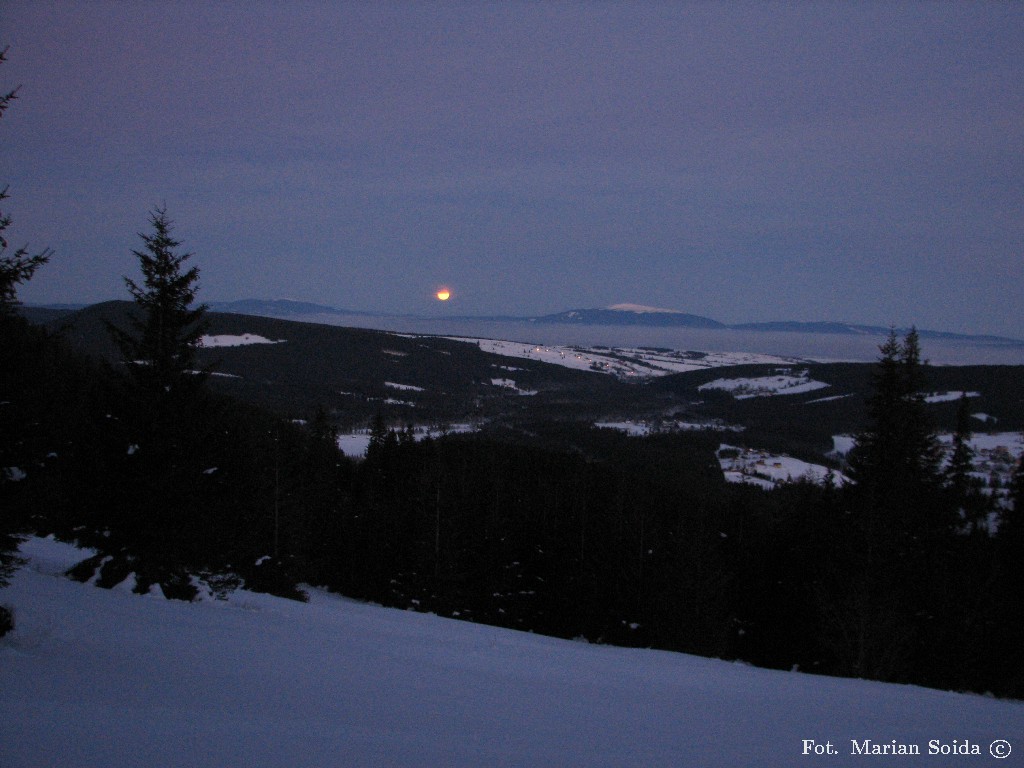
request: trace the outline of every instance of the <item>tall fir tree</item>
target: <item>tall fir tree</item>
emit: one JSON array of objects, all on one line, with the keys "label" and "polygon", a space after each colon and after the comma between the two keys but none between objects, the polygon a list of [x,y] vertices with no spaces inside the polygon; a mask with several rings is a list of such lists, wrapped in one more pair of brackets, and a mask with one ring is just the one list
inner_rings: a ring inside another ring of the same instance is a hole
[{"label": "tall fir tree", "polygon": [[366,454],[368,459],[372,461],[377,461],[383,451],[389,432],[382,413],[379,410],[371,422],[370,433],[370,438]]},{"label": "tall fir tree", "polygon": [[169,393],[201,381],[202,376],[194,370],[195,348],[205,329],[204,317],[206,305],[193,306],[198,287],[198,267],[185,268],[192,254],[175,252],[181,243],[172,236],[172,224],[164,208],[156,208],[151,214],[152,234],[140,234],[145,247],[132,253],[138,258],[143,277],[142,286],[126,276],[124,280],[141,315],[131,317],[131,331],[108,325],[111,334],[121,351],[137,384],[148,391]]},{"label": "tall fir tree", "polygon": [[152,234],[140,234],[145,248],[133,252],[138,259],[143,277],[142,285],[128,277],[123,278],[136,304],[128,331],[108,322],[108,330],[122,353],[128,375],[121,383],[121,413],[118,422],[130,459],[125,459],[124,479],[109,512],[109,543],[129,559],[143,562],[148,573],[140,573],[139,581],[160,581],[165,590],[178,588],[176,571],[182,563],[196,563],[204,557],[209,544],[203,534],[209,512],[203,503],[203,468],[212,449],[214,436],[210,432],[216,422],[213,404],[202,386],[206,372],[196,371],[195,348],[205,328],[205,305],[193,306],[198,286],[198,268],[185,265],[193,254],[177,252],[181,243],[172,236],[172,223],[163,207],[151,211]]},{"label": "tall fir tree", "polygon": [[882,346],[867,406],[867,427],[859,435],[850,457],[850,473],[856,484],[848,494],[850,506],[849,527],[838,546],[846,560],[842,577],[835,582],[823,603],[832,617],[836,635],[846,638],[840,650],[846,672],[861,676],[893,680],[908,679],[919,659],[921,640],[931,629],[922,625],[922,617],[935,615],[937,573],[941,571],[937,556],[947,545],[953,527],[940,498],[938,443],[928,417],[922,392],[925,384],[918,333],[912,329],[901,342],[893,328]]},{"label": "tall fir tree", "polygon": [[969,406],[969,402],[966,391],[959,397],[955,428],[952,438],[952,447],[948,464],[945,471],[946,484],[959,496],[966,494],[972,468],[973,451],[969,443],[971,436]]},{"label": "tall fir tree", "polygon": [[933,423],[927,412],[924,391],[927,384],[925,369],[927,362],[921,357],[920,336],[913,326],[904,338],[901,351],[903,415],[906,420],[903,426],[905,439],[904,452],[909,472],[920,482],[927,484],[937,482],[941,454]]}]

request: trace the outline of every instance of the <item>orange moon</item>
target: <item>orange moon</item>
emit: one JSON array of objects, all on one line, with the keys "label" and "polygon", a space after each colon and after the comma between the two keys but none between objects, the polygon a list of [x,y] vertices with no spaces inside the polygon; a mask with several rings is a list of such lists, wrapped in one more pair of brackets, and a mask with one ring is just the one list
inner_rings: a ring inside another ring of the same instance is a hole
[{"label": "orange moon", "polygon": [[447,301],[451,296],[451,292],[448,288],[443,288],[438,290],[436,294],[436,298],[441,301]]}]

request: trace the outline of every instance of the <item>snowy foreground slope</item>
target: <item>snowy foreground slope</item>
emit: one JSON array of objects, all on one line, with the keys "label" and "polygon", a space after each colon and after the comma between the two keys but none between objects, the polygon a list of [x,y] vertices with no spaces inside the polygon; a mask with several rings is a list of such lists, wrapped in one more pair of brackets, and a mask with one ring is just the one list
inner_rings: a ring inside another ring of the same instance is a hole
[{"label": "snowy foreground slope", "polygon": [[[921,756],[866,760],[876,765],[1024,764],[1024,704],[922,689],[770,671],[678,654],[587,645],[360,604],[314,590],[309,605],[239,591],[230,600],[188,604],[74,583],[57,575],[80,554],[53,541],[32,539],[22,547],[30,561],[0,593],[0,601],[15,607],[18,630],[0,641],[0,765],[9,768],[28,766],[177,766],[229,768],[237,766],[837,766],[864,763],[865,756],[851,756],[850,739],[921,745]],[[952,743],[978,745],[981,757],[928,756],[929,740]],[[836,756],[804,755],[804,738],[834,745]],[[995,739],[1008,739],[1014,752],[998,762],[988,752]]]}]

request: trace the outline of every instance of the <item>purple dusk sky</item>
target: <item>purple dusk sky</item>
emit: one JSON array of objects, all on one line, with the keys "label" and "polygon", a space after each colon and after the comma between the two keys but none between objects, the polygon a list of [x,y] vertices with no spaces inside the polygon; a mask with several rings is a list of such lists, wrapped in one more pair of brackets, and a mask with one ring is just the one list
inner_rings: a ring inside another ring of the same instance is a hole
[{"label": "purple dusk sky", "polygon": [[[127,297],[121,276],[138,274],[132,250],[153,206],[164,204],[200,271],[204,301],[289,297],[352,309],[398,313],[535,314],[629,302],[677,309],[725,321],[842,320],[1024,337],[1024,5],[1017,2],[649,2],[29,2],[6,0],[0,8],[0,45],[10,46],[0,88],[23,87],[0,124],[0,184],[10,184],[11,245],[52,246],[56,256],[20,294],[25,302],[87,302]],[[441,283],[455,292],[445,305],[431,297]]]}]

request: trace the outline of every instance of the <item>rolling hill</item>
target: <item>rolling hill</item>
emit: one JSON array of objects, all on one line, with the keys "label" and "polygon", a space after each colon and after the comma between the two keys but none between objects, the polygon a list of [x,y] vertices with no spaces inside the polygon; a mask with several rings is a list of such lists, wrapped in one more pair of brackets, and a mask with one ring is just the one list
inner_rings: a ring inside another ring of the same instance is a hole
[{"label": "rolling hill", "polygon": [[[832,449],[832,436],[861,429],[873,366],[868,363],[828,363],[764,356],[646,348],[584,347],[543,347],[524,343],[482,339],[457,339],[318,324],[263,316],[209,312],[208,338],[235,340],[213,343],[197,352],[200,365],[213,367],[212,387],[294,418],[308,418],[321,407],[342,430],[364,427],[378,412],[393,426],[517,421],[682,420],[694,423],[723,423],[743,427],[741,441],[815,460]],[[1024,397],[1019,388],[1021,366],[941,366],[928,368],[930,386],[936,391],[976,391],[971,407],[988,418],[975,424],[975,429],[1024,429]],[[105,321],[125,325],[130,302],[111,302],[46,317],[76,348],[116,362],[118,353],[105,330]],[[719,379],[738,380],[780,376],[800,374],[822,386],[804,391],[787,389],[784,396],[743,399],[706,385]],[[928,406],[940,428],[953,429],[957,403],[949,399]],[[246,334],[272,343],[241,343]]]}]

